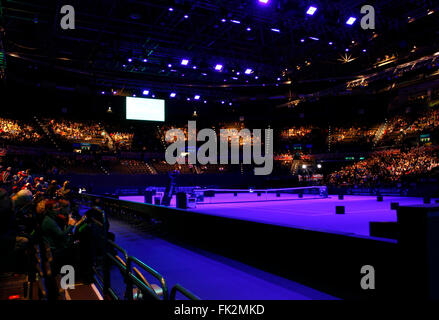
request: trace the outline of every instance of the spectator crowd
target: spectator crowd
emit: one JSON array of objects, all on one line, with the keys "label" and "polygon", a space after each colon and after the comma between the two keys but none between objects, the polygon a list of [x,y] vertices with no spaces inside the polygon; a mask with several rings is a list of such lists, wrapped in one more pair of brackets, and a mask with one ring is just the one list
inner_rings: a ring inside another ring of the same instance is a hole
[{"label": "spectator crowd", "polygon": [[378,184],[395,183],[400,182],[402,177],[420,175],[428,173],[435,168],[439,166],[439,146],[424,146],[422,147],[415,147],[406,151],[402,151],[398,149],[394,149],[376,152],[366,159],[347,166],[329,175],[328,182],[332,185],[369,186],[374,186]]},{"label": "spectator crowd", "polygon": [[56,180],[47,181],[43,176],[33,176],[30,170],[16,170],[10,167],[4,168],[0,166],[0,268],[1,272],[20,271],[26,271],[26,257],[34,244],[45,242],[50,249],[53,257],[54,272],[58,273],[62,265],[72,265],[79,271],[78,276],[83,281],[91,281],[92,269],[91,236],[92,231],[91,217],[99,217],[99,208],[92,208],[81,216],[75,200],[75,196],[69,181],[64,181],[60,186]]}]

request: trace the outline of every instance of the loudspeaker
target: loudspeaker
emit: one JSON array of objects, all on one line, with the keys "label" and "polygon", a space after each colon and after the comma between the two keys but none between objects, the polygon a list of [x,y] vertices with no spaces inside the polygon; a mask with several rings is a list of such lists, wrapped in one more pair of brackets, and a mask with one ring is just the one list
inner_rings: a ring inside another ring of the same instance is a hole
[{"label": "loudspeaker", "polygon": [[161,204],[160,200],[161,201],[160,197],[154,197],[154,204],[156,205],[160,205]]},{"label": "loudspeaker", "polygon": [[345,214],[345,206],[336,206],[336,214]]},{"label": "loudspeaker", "polygon": [[339,200],[344,200],[344,195],[343,194],[339,194],[338,197]]},{"label": "loudspeaker", "polygon": [[384,201],[383,200],[383,196],[382,195],[378,195],[377,197],[377,201],[380,202]]},{"label": "loudspeaker", "polygon": [[152,204],[153,202],[153,192],[151,191],[145,191],[144,194],[144,203]]},{"label": "loudspeaker", "polygon": [[299,193],[298,196],[299,198],[303,198],[303,193]]},{"label": "loudspeaker", "polygon": [[204,192],[204,197],[213,197],[215,196],[215,192],[211,190],[207,191]]},{"label": "loudspeaker", "polygon": [[371,237],[378,237],[397,240],[398,238],[398,226],[397,222],[369,222],[369,228],[370,232],[369,233]]},{"label": "loudspeaker", "polygon": [[187,196],[185,192],[178,192],[176,195],[176,207],[180,209],[187,209]]},{"label": "loudspeaker", "polygon": [[257,196],[260,197],[261,196],[261,192],[257,192]]},{"label": "loudspeaker", "polygon": [[237,197],[238,195],[238,193],[236,192],[234,192],[234,197]]},{"label": "loudspeaker", "polygon": [[276,197],[280,197],[280,192],[277,192],[276,195]]},{"label": "loudspeaker", "polygon": [[423,201],[424,204],[430,204],[431,202],[431,197],[429,196],[424,196]]},{"label": "loudspeaker", "polygon": [[399,207],[399,203],[397,202],[392,202],[390,206],[391,208],[391,210],[397,210]]}]

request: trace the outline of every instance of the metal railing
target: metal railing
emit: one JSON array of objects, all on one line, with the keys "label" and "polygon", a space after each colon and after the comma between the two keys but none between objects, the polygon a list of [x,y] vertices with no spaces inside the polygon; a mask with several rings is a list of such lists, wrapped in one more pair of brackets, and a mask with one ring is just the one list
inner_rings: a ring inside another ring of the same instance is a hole
[{"label": "metal railing", "polygon": [[[104,210],[94,207],[101,215],[101,219],[91,218],[92,222],[102,229],[101,240],[104,241],[103,250],[102,269],[98,265],[93,266],[94,277],[95,283],[106,299],[116,300],[120,300],[115,290],[111,285],[110,269],[111,265],[116,266],[123,278],[125,285],[124,299],[129,300],[139,299],[140,296],[142,300],[175,300],[177,291],[188,299],[195,300],[201,299],[177,283],[171,290],[171,294],[169,294],[168,286],[166,280],[160,273],[137,258],[133,256],[129,256],[126,250],[107,238],[109,226],[107,215]],[[149,282],[143,274],[142,271],[146,272],[158,281],[159,285]],[[84,195],[82,199],[89,200],[95,199],[100,197],[88,195]],[[111,209],[113,211],[124,210],[122,206],[113,205]],[[134,286],[140,291],[141,295],[135,293]]]}]

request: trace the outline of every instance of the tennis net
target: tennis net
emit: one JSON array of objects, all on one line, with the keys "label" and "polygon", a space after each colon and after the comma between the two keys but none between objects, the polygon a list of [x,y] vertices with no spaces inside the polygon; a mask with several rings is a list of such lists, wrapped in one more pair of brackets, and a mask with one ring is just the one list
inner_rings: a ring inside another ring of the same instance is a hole
[{"label": "tennis net", "polygon": [[327,186],[311,186],[309,187],[281,188],[275,189],[206,189],[198,188],[194,189],[192,195],[196,200],[197,204],[228,203],[239,202],[276,201],[284,200],[313,199],[328,198]]}]

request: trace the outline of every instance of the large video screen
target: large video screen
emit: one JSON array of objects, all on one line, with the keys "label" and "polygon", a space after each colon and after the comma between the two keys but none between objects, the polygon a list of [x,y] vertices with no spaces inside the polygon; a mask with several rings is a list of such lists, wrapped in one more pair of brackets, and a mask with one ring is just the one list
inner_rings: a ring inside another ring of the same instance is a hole
[{"label": "large video screen", "polygon": [[157,99],[126,97],[126,119],[129,120],[159,121],[164,122],[165,120],[165,100]]}]

